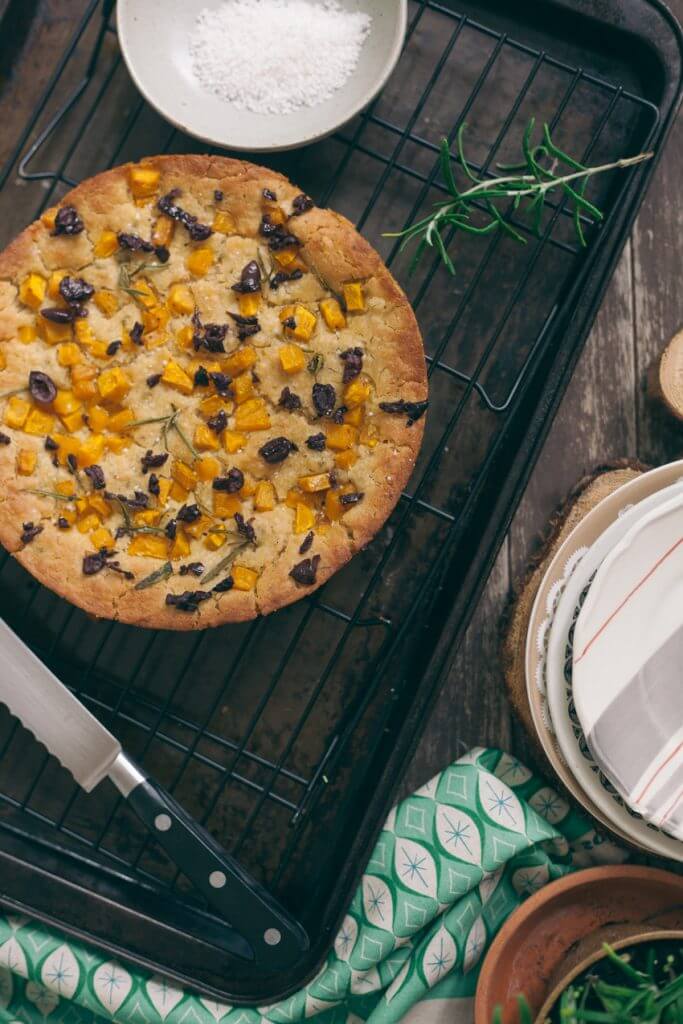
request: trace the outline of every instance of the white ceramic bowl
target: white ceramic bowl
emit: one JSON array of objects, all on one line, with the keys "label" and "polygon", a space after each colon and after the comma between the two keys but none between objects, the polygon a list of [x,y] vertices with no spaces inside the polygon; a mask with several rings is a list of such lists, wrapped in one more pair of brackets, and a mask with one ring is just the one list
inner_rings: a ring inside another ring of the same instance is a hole
[{"label": "white ceramic bowl", "polygon": [[407,0],[338,0],[345,9],[367,13],[373,20],[361,50],[358,63],[344,85],[327,100],[315,106],[284,115],[260,114],[238,109],[221,99],[204,91],[193,74],[188,42],[199,10],[221,6],[222,0],[117,0],[117,24],[121,50],[132,78],[149,103],[163,116],[181,130],[206,142],[230,149],[265,152],[289,149],[311,143],[333,132],[365,107],[380,91],[397,63],[405,36],[407,19]]}]

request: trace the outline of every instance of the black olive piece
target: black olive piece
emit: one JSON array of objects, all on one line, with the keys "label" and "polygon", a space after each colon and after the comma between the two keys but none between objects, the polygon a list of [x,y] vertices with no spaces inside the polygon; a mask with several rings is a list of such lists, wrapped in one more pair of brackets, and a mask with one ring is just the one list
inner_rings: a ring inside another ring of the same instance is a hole
[{"label": "black olive piece", "polygon": [[177,532],[177,523],[176,519],[171,519],[166,525],[164,531],[166,535],[169,539],[174,540],[176,536]]},{"label": "black olive piece", "polygon": [[285,386],[282,391],[279,398],[278,405],[291,412],[302,409],[302,403],[300,397],[291,391],[289,387]]},{"label": "black olive piece", "polygon": [[57,520],[57,524],[56,524],[58,528],[63,530],[68,529],[70,524],[67,519],[61,516]]},{"label": "black olive piece", "polygon": [[227,374],[220,372],[211,372],[210,377],[218,394],[222,397],[226,397],[230,392],[231,379]]},{"label": "black olive piece", "polygon": [[165,603],[170,606],[176,607],[179,611],[192,612],[197,611],[200,603],[210,598],[211,592],[199,590],[197,591],[186,591],[181,594],[166,594]]},{"label": "black olive piece", "polygon": [[9,445],[11,442],[11,438],[3,432],[0,432],[0,445]]},{"label": "black olive piece", "polygon": [[268,236],[268,246],[271,251],[279,251],[285,248],[293,247],[297,247],[301,245],[300,240],[293,234],[285,230],[281,225],[277,225],[273,231]]},{"label": "black olive piece", "polygon": [[361,373],[363,362],[363,350],[357,346],[346,350],[340,353],[340,359],[344,362],[343,377],[343,383],[348,383]]},{"label": "black olive piece", "polygon": [[82,278],[75,278],[66,276],[59,282],[59,292],[64,300],[71,305],[78,304],[88,301],[93,295],[95,290],[93,285],[90,284]]},{"label": "black olive piece", "polygon": [[69,453],[66,459],[67,469],[73,474],[77,474],[77,459],[74,453]]},{"label": "black olive piece", "polygon": [[343,424],[344,420],[344,414],[348,411],[347,406],[341,405],[338,409],[334,411],[331,417],[332,421],[337,424]]},{"label": "black olive piece", "polygon": [[157,386],[161,379],[162,373],[157,373],[152,375],[151,375],[146,378],[146,383],[149,388],[153,388]]},{"label": "black olive piece", "polygon": [[154,245],[150,242],[145,240],[140,236],[136,234],[127,232],[119,232],[117,236],[119,247],[135,252],[139,251],[144,252],[150,252],[154,251]]},{"label": "black olive piece", "polygon": [[61,208],[56,215],[54,229],[52,233],[56,236],[61,235],[73,235],[81,233],[84,229],[84,224],[74,206],[67,205]]},{"label": "black olive piece", "polygon": [[84,472],[90,481],[95,490],[105,489],[106,483],[104,472],[100,466],[96,464],[94,464],[85,468]]},{"label": "black olive piece", "polygon": [[296,268],[289,273],[283,270],[276,272],[270,279],[270,286],[273,290],[277,290],[280,284],[290,281],[298,280],[303,277],[303,272],[300,268]]},{"label": "black olive piece", "polygon": [[299,548],[299,554],[303,555],[310,549],[313,543],[314,539],[314,533],[311,529],[306,535]]},{"label": "black olive piece", "polygon": [[195,371],[194,378],[194,385],[198,387],[207,387],[210,382],[209,376],[207,370],[202,365]]},{"label": "black olive piece", "polygon": [[298,583],[302,585],[309,586],[315,584],[317,576],[317,571],[321,555],[316,555],[311,558],[307,558],[297,564],[290,570],[289,575]]},{"label": "black olive piece", "polygon": [[22,524],[23,531],[21,537],[22,544],[27,544],[31,542],[43,531],[44,527],[41,525],[36,525],[31,521]]},{"label": "black olive piece", "polygon": [[213,480],[212,487],[215,490],[230,493],[237,493],[244,485],[244,476],[241,470],[235,467],[230,469],[225,477],[217,477]]},{"label": "black olive piece", "polygon": [[281,436],[272,439],[264,444],[258,451],[261,456],[268,464],[276,464],[282,462],[288,457],[291,452],[298,450],[297,446],[287,438]]},{"label": "black olive piece", "polygon": [[59,447],[57,443],[50,436],[46,436],[44,444],[44,448],[48,451],[57,451]]},{"label": "black olive piece", "polygon": [[131,329],[129,333],[130,338],[133,343],[137,345],[142,345],[142,336],[144,328],[142,323],[136,322]]},{"label": "black olive piece", "polygon": [[321,451],[325,449],[326,445],[326,437],[324,433],[320,432],[309,436],[306,440],[306,444],[309,449],[316,451]]},{"label": "black olive piece", "polygon": [[202,575],[205,570],[204,564],[199,561],[184,564],[179,567],[179,575],[184,576],[190,574],[198,577]]},{"label": "black olive piece", "polygon": [[121,340],[114,340],[107,346],[106,353],[109,357],[115,355],[120,348],[122,344]]},{"label": "black olive piece", "polygon": [[350,492],[339,496],[340,504],[344,506],[351,506],[360,502],[364,497],[364,492]]},{"label": "black olive piece", "polygon": [[305,194],[301,193],[294,198],[292,202],[292,216],[298,216],[313,208],[315,204],[312,199]]},{"label": "black olive piece", "polygon": [[141,458],[141,465],[143,474],[148,472],[151,468],[159,468],[165,464],[169,457],[169,453],[162,453],[154,454],[149,448]]},{"label": "black olive piece", "polygon": [[201,511],[197,504],[186,504],[181,507],[176,514],[176,519],[181,522],[191,523],[197,521],[201,515]]},{"label": "black olive piece", "polygon": [[40,310],[40,316],[49,321],[60,324],[72,323],[76,317],[76,313],[73,308],[65,309],[54,307],[49,307]]},{"label": "black olive piece", "polygon": [[167,246],[159,245],[154,248],[155,255],[158,261],[163,264],[167,263],[170,258],[170,252]]},{"label": "black olive piece", "polygon": [[234,585],[234,581],[232,576],[228,576],[213,587],[213,593],[221,593],[226,592],[232,589]]},{"label": "black olive piece", "polygon": [[181,194],[179,189],[174,189],[158,200],[157,207],[169,217],[183,224],[193,241],[203,241],[212,234],[212,229],[207,225],[199,223],[197,217],[190,214],[177,204],[174,200]]},{"label": "black olive piece", "polygon": [[390,414],[406,415],[407,419],[407,426],[410,426],[424,415],[429,405],[427,400],[419,402],[411,402],[400,399],[400,400],[388,402],[379,402],[380,409]]},{"label": "black olive piece", "polygon": [[315,383],[312,388],[312,398],[314,406],[319,416],[329,416],[334,409],[336,401],[336,392],[334,386],[330,384],[325,384]]},{"label": "black olive piece", "polygon": [[236,283],[232,285],[232,290],[241,293],[249,293],[261,291],[261,274],[259,264],[255,261],[249,261],[241,271],[240,280]]},{"label": "black olive piece", "polygon": [[208,419],[207,424],[211,431],[219,435],[226,428],[228,420],[225,410],[220,410],[217,414]]},{"label": "black olive piece", "polygon": [[276,201],[277,197],[276,193],[270,189],[264,188],[262,191],[263,198],[270,201]]},{"label": "black olive piece", "polygon": [[253,519],[246,521],[241,513],[235,513],[234,518],[239,534],[243,535],[250,543],[255,544],[256,542],[256,536],[253,524]]},{"label": "black olive piece", "polygon": [[160,488],[159,479],[157,475],[151,472],[148,483],[148,489],[150,493],[155,496],[159,496],[160,492]]},{"label": "black olive piece", "polygon": [[30,371],[29,376],[28,388],[32,399],[39,405],[48,405],[56,399],[57,391],[56,386],[50,377],[46,374],[40,371]]},{"label": "black olive piece", "polygon": [[217,202],[223,201],[224,195],[223,191],[219,189],[215,189],[214,192],[214,200]]},{"label": "black olive piece", "polygon": [[102,549],[98,552],[84,556],[82,564],[82,568],[83,574],[89,576],[97,574],[105,567],[108,554],[106,549]]}]

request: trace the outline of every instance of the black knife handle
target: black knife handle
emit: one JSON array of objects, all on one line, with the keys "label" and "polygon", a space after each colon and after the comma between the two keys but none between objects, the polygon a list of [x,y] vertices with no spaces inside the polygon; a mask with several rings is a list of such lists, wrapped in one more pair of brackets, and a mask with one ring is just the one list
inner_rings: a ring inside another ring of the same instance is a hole
[{"label": "black knife handle", "polygon": [[[302,926],[257,882],[221,846],[204,827],[198,824],[162,787],[143,775],[140,769],[124,755],[118,755],[116,770],[109,774],[133,809],[179,868],[205,897],[213,909],[244,937],[252,948],[255,961],[266,969],[283,970],[294,965],[308,947],[308,938]],[[127,785],[122,779],[127,774]]]}]

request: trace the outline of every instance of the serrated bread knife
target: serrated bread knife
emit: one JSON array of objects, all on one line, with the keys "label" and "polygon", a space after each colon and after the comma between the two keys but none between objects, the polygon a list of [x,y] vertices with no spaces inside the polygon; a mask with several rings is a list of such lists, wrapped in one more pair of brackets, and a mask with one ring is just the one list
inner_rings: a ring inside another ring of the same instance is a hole
[{"label": "serrated bread knife", "polygon": [[269,970],[283,970],[292,966],[309,946],[305,930],[230,856],[204,828],[192,819],[181,806],[124,753],[120,744],[0,618],[0,700],[71,773],[79,785],[88,793],[108,777],[175,863],[236,933],[233,952]]}]

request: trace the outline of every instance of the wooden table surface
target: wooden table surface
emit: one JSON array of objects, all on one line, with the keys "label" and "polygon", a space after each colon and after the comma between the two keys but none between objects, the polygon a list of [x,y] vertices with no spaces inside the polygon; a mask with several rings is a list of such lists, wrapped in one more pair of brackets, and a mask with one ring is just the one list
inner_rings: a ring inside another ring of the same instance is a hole
[{"label": "wooden table surface", "polygon": [[[679,186],[683,161],[683,121],[678,120],[576,371],[464,641],[445,674],[443,689],[405,779],[404,790],[412,789],[472,745],[497,744],[525,757],[528,747],[520,727],[513,721],[505,695],[498,654],[502,613],[550,515],[582,475],[611,460],[630,455],[654,464],[680,455],[683,432],[646,397],[646,371],[683,320],[683,303],[679,297],[683,272],[683,203]],[[0,136],[0,166],[11,149],[85,7],[85,0],[0,0],[0,20],[7,11],[0,33],[0,112],[4,120]],[[674,12],[683,19],[683,0],[669,0]]]},{"label": "wooden table surface", "polygon": [[[683,449],[683,426],[674,422],[646,393],[646,373],[683,321],[683,199],[681,193],[681,168],[683,164],[683,117],[679,115],[576,369],[463,643],[446,672],[443,688],[406,777],[403,789],[410,791],[472,745],[499,745],[524,758],[530,755],[528,743],[507,702],[499,656],[502,615],[552,515],[578,481],[601,465],[628,456],[654,466],[681,456]],[[683,21],[683,0],[667,0],[671,11]]]}]

